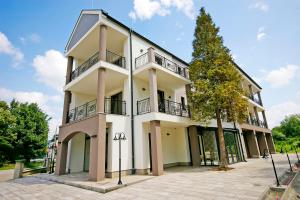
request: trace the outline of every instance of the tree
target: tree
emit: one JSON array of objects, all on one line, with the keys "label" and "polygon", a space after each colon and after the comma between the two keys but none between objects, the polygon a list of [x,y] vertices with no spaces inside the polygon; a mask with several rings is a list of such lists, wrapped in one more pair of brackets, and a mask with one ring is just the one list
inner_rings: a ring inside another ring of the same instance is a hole
[{"label": "tree", "polygon": [[15,125],[15,121],[16,121],[15,117],[12,115],[6,102],[2,101],[0,101],[0,166],[2,166],[6,160],[12,160],[13,144],[14,139],[16,139],[16,135],[11,131],[11,127]]},{"label": "tree", "polygon": [[11,113],[15,116],[16,120],[16,124],[12,128],[12,133],[16,134],[16,138],[13,143],[14,148],[15,158],[24,158],[28,162],[31,158],[35,158],[40,157],[45,155],[47,146],[48,130],[48,120],[50,119],[47,114],[46,114],[40,109],[36,103],[20,103],[14,100],[10,104]]},{"label": "tree", "polygon": [[200,14],[197,18],[194,36],[192,60],[189,69],[191,84],[191,91],[188,95],[191,102],[191,109],[192,119],[198,121],[207,123],[213,119],[217,119],[217,129],[219,141],[220,153],[220,168],[225,170],[228,166],[228,161],[225,146],[224,135],[222,125],[222,119],[226,118],[229,121],[236,122],[236,121],[240,122],[245,120],[247,116],[247,101],[243,96],[245,94],[241,86],[242,77],[234,65],[229,49],[224,46],[222,37],[219,34],[219,29],[214,23],[210,15],[206,12],[204,8],[201,7]]},{"label": "tree", "polygon": [[280,124],[280,128],[284,134],[288,137],[300,136],[300,115],[294,114],[296,115],[292,115],[285,117],[285,118]]}]

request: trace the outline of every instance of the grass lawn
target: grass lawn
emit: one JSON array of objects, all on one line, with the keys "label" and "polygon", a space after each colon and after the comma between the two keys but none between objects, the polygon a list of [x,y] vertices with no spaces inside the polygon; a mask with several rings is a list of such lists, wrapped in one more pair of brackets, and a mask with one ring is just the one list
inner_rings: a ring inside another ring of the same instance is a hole
[{"label": "grass lawn", "polygon": [[[25,163],[25,168],[33,169],[38,168],[43,166],[43,162],[31,162],[29,163]],[[0,172],[1,170],[5,170],[14,169],[15,168],[15,164],[5,164],[1,167],[0,168]]]},{"label": "grass lawn", "polygon": [[14,169],[15,168],[15,164],[5,164],[1,167],[0,168],[0,172],[1,170],[5,170]]}]

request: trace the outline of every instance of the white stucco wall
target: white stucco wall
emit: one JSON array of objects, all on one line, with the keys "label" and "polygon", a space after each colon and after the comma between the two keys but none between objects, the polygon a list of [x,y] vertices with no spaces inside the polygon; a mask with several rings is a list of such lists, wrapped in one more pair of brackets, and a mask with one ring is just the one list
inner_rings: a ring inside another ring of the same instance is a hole
[{"label": "white stucco wall", "polygon": [[71,149],[69,165],[71,173],[84,171],[83,170],[84,160],[84,156],[85,138],[85,134],[83,133],[77,133],[72,139],[71,146],[70,151]]}]

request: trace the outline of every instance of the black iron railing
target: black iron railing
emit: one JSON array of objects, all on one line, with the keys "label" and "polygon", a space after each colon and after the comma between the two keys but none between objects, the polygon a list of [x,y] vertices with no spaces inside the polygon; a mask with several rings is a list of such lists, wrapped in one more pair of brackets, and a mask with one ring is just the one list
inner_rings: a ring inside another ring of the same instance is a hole
[{"label": "black iron railing", "polygon": [[249,97],[251,100],[258,104],[262,106],[262,104],[260,100],[258,99],[260,98],[255,97],[255,96],[250,94]]},{"label": "black iron railing", "polygon": [[[155,52],[154,55],[154,62],[159,65],[169,70],[186,78],[190,78],[189,77],[187,69],[170,60],[162,56]],[[148,53],[146,53],[140,56],[135,59],[135,64],[136,68],[138,68],[148,63],[149,62]]]},{"label": "black iron railing", "polygon": [[246,123],[252,125],[259,126],[260,127],[267,128],[267,126],[265,122],[260,120],[255,119],[257,118],[252,118],[248,119],[247,117]]},{"label": "black iron railing", "polygon": [[187,117],[190,117],[190,114],[188,106],[183,104],[168,100],[164,99],[166,100],[159,102],[158,108],[159,112],[160,112],[172,115]]},{"label": "black iron railing", "polygon": [[[73,71],[71,75],[72,80],[74,80],[76,78],[91,67],[92,66],[99,61],[99,52],[97,52],[94,54],[87,60]],[[119,55],[107,50],[106,55],[106,62],[116,65],[122,68],[126,68],[126,66],[125,57],[123,57]]]},{"label": "black iron railing", "polygon": [[148,98],[141,100],[137,101],[137,113],[138,115],[148,113],[150,112],[150,98]]},{"label": "black iron railing", "polygon": [[149,61],[148,56],[148,52],[145,53],[135,59],[135,67],[138,68],[148,63]]},{"label": "black iron railing", "polygon": [[[186,117],[190,117],[190,114],[188,106],[183,104],[168,100],[162,100],[164,101],[158,102],[158,110],[159,112],[168,114],[173,115]],[[151,112],[150,107],[150,98],[148,98],[138,101],[137,102],[137,113],[138,115],[147,113]]]},{"label": "black iron railing", "polygon": [[105,98],[105,113],[111,114],[126,115],[126,102],[121,100],[114,100],[110,98]]},{"label": "black iron railing", "polygon": [[126,66],[125,57],[121,56],[110,51],[107,51],[106,54],[106,62],[108,62],[116,65],[122,68],[126,68]]},{"label": "black iron railing", "polygon": [[[97,101],[95,100],[88,102],[73,109],[69,110],[68,115],[68,122],[71,122],[86,118],[87,117],[91,116],[97,112]],[[105,98],[105,113],[110,114],[126,115],[126,103],[125,101],[113,100],[109,99],[111,98]]]},{"label": "black iron railing", "polygon": [[69,110],[68,116],[69,122],[70,122],[82,119],[92,115],[96,113],[96,100],[92,100],[94,101],[87,102],[87,103],[80,106],[76,107],[73,109]]}]

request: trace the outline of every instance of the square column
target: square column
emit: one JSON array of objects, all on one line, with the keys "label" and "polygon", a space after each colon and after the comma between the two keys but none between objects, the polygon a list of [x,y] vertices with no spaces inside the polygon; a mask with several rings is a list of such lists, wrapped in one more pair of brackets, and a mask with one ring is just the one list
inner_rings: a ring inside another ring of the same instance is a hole
[{"label": "square column", "polygon": [[262,114],[263,118],[266,128],[268,128],[268,125],[265,113],[265,111],[262,111]]},{"label": "square column", "polygon": [[99,60],[105,61],[106,60],[107,44],[107,26],[105,25],[100,25],[99,38]]},{"label": "square column", "polygon": [[248,144],[249,153],[251,158],[258,158],[260,155],[259,147],[258,144],[255,131],[253,129],[253,132],[250,132],[244,133],[244,138],[245,136]]},{"label": "square column", "polygon": [[154,121],[150,121],[151,148],[152,164],[152,173],[154,176],[158,176],[163,174],[163,164],[162,147],[161,136],[160,121],[156,120],[152,120]]},{"label": "square column", "polygon": [[66,173],[67,153],[68,155],[68,142],[58,142],[58,146],[57,153],[56,161],[55,174],[58,175],[62,175]]},{"label": "square column", "polygon": [[66,79],[66,83],[67,85],[70,81],[71,83],[71,78],[73,77],[71,77],[73,65],[73,58],[72,56],[68,56],[67,60],[67,64]]},{"label": "square column", "polygon": [[69,91],[65,91],[64,99],[63,112],[62,121],[62,125],[66,124],[67,122],[68,124],[68,116],[69,108],[71,101],[71,92]]},{"label": "square column", "polygon": [[268,148],[264,133],[256,133],[256,137],[258,142],[260,153],[261,157],[263,155],[265,150],[269,151],[268,150]]},{"label": "square column", "polygon": [[257,123],[258,127],[260,125],[260,121],[258,113],[257,108],[258,107],[254,106],[254,110],[256,119],[258,124]]},{"label": "square column", "polygon": [[157,78],[156,69],[150,69],[148,70],[149,74],[149,78],[150,98],[150,111],[153,112],[158,112],[158,103],[157,86]]},{"label": "square column", "polygon": [[105,69],[101,68],[99,69],[98,70],[98,78],[97,95],[97,108],[99,113],[103,113],[106,111],[104,110],[105,104],[105,84],[106,74]]},{"label": "square column", "polygon": [[191,126],[187,129],[189,129],[188,136],[189,136],[190,148],[192,164],[194,167],[199,166],[200,166],[201,163],[200,152],[199,140],[197,132],[197,127],[195,126]]},{"label": "square column", "polygon": [[91,136],[90,147],[90,156],[89,161],[90,159],[89,168],[89,180],[94,181],[100,181],[105,179],[105,150],[106,142],[105,144],[106,138],[106,124],[105,115],[101,114],[99,114],[98,123],[98,131],[97,135],[95,135]]},{"label": "square column", "polygon": [[272,135],[271,133],[265,133],[265,135],[267,143],[269,149],[269,153],[273,153],[272,154],[276,153],[276,151]]}]

